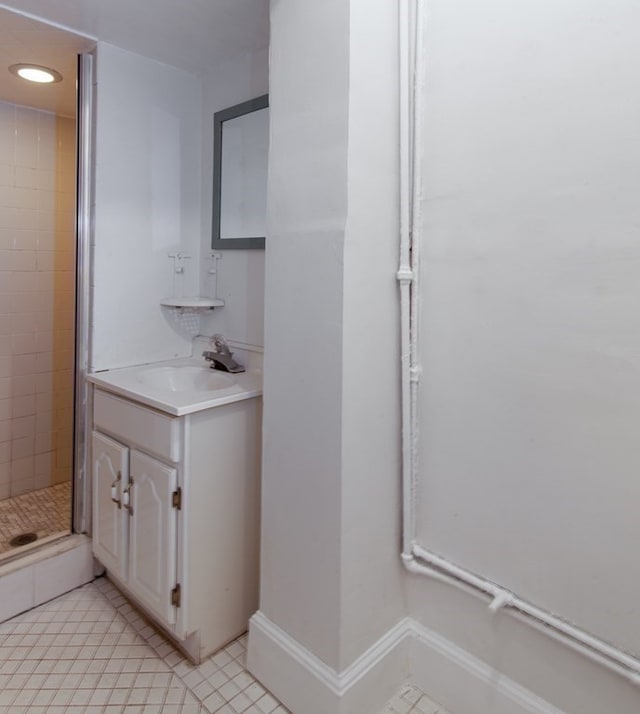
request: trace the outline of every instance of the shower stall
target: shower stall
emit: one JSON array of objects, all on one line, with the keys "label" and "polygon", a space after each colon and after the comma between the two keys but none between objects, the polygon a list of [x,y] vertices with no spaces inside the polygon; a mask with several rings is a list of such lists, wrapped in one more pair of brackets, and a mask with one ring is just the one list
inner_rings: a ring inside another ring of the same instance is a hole
[{"label": "shower stall", "polygon": [[76,119],[0,101],[1,172],[0,177],[0,330],[2,335],[0,356],[0,557],[32,542],[48,539],[70,531],[73,452],[75,285],[75,253]]},{"label": "shower stall", "polygon": [[79,46],[84,40],[60,30],[1,9],[0,39],[8,55],[42,57],[48,54],[65,64],[64,80],[67,99],[61,111],[52,104],[52,87],[42,87],[43,104],[39,106],[35,88],[23,89],[19,79],[0,80],[0,564],[73,531],[73,494],[78,468],[78,435],[82,417],[76,409],[78,377],[78,309],[77,268],[79,255],[77,235],[78,157],[76,88]]}]

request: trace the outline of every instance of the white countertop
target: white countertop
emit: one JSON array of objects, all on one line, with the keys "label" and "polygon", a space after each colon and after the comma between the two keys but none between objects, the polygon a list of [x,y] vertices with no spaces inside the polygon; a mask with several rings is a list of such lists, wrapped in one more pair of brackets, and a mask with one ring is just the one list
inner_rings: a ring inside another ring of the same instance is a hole
[{"label": "white countertop", "polygon": [[146,384],[139,379],[145,371],[166,367],[201,367],[205,375],[212,371],[203,358],[184,358],[98,372],[87,376],[88,381],[101,389],[176,416],[180,416],[238,401],[262,395],[262,373],[258,371],[249,371],[233,374],[222,372],[217,373],[232,378],[234,383],[225,388],[212,390],[200,389],[188,389],[176,391]]}]

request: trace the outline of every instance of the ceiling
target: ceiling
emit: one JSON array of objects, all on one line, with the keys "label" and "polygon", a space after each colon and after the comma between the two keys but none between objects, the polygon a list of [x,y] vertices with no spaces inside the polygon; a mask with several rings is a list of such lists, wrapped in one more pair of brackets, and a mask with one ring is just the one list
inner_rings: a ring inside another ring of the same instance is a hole
[{"label": "ceiling", "polygon": [[[199,74],[205,72],[222,60],[247,51],[264,47],[268,44],[269,0],[46,0],[13,0],[8,3],[0,3],[0,100],[31,106],[70,116],[75,112],[75,67],[77,54],[92,47],[96,39]],[[7,70],[8,65],[20,62],[31,62],[51,67],[62,73],[66,80],[56,85],[32,85],[11,75]],[[36,18],[40,18],[50,24],[39,23]]]},{"label": "ceiling", "polygon": [[[37,22],[0,8],[0,99],[16,104],[42,109],[66,116],[75,115],[76,95],[76,58],[78,53],[88,48],[95,43],[86,39]],[[55,69],[63,75],[63,82],[49,85],[39,85],[20,79],[9,72],[8,67],[14,63],[28,63],[43,65]]]}]

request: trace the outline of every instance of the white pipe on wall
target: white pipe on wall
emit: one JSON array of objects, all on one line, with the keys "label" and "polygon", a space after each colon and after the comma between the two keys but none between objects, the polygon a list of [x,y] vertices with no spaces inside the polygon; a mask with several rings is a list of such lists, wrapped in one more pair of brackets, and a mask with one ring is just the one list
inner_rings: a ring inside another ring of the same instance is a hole
[{"label": "white pipe on wall", "polygon": [[411,419],[411,386],[410,382],[411,350],[410,292],[414,274],[411,269],[410,246],[411,202],[410,198],[411,186],[409,131],[407,130],[410,125],[409,114],[411,92],[409,88],[410,70],[410,37],[409,0],[401,0],[399,4],[400,89],[400,258],[397,276],[400,286],[401,324],[402,424],[403,488],[403,554],[410,556],[412,546],[411,535],[414,531],[414,509],[415,499],[412,494],[411,477],[414,472],[411,462],[413,457]]},{"label": "white pipe on wall", "polygon": [[544,627],[543,631],[577,650],[590,659],[611,669],[635,684],[640,686],[640,660],[537,607],[490,581],[480,577],[436,554],[418,545],[414,545],[413,550],[414,561],[411,565],[411,571],[441,580],[449,575],[448,583],[468,586],[491,597],[489,608],[494,613],[503,608],[509,608],[523,615],[522,621],[532,625],[532,620]]},{"label": "white pipe on wall", "polygon": [[[420,374],[418,351],[418,317],[419,301],[418,256],[421,230],[421,147],[422,87],[424,76],[424,0],[401,0],[399,4],[400,94],[400,261],[397,276],[400,286],[401,333],[402,463],[403,512],[402,517],[402,560],[407,570],[465,590],[490,595],[489,609],[494,613],[504,608],[510,609],[520,619],[640,687],[640,660],[531,604],[498,585],[476,575],[415,543],[417,484],[418,473],[416,451],[418,428],[418,389]],[[411,34],[415,30],[413,49]]]}]

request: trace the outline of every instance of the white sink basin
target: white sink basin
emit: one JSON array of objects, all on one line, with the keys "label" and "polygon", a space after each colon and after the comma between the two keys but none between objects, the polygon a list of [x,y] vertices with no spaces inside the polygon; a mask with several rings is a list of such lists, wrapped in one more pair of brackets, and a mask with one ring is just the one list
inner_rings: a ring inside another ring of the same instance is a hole
[{"label": "white sink basin", "polygon": [[136,375],[137,379],[141,384],[158,389],[175,392],[192,391],[199,391],[203,392],[223,390],[235,385],[236,381],[231,375],[216,372],[207,367],[187,366],[169,366],[165,367],[151,367],[140,370]]}]

